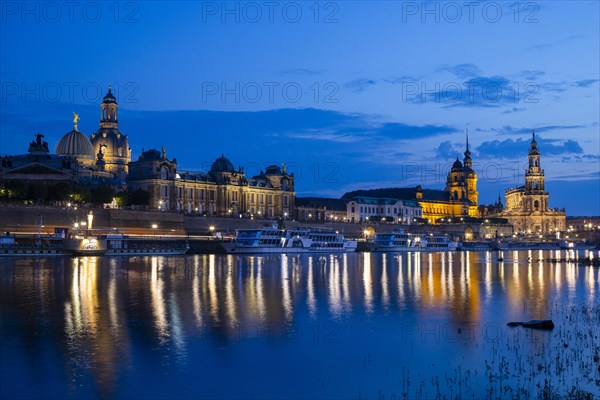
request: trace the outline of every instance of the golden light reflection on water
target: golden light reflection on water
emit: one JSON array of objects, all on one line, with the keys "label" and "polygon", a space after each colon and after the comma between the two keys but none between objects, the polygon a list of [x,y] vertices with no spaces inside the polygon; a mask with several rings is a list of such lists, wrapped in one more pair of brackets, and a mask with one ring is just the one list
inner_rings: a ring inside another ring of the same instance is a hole
[{"label": "golden light reflection on water", "polygon": [[169,338],[169,328],[166,313],[166,307],[163,287],[164,285],[158,257],[151,257],[151,275],[150,284],[151,302],[155,328],[159,339],[163,343]]},{"label": "golden light reflection on water", "polygon": [[328,289],[329,305],[330,311],[333,316],[338,317],[343,313],[341,291],[341,276],[339,263],[335,256],[331,256],[329,260],[329,270]]},{"label": "golden light reflection on water", "polygon": [[[480,321],[485,318],[505,320],[514,318],[531,319],[549,316],[556,302],[571,303],[575,295],[592,305],[598,302],[600,272],[595,268],[577,264],[575,253],[562,251],[532,252],[506,251],[502,253],[455,253],[351,254],[322,256],[240,257],[233,256],[151,257],[115,259],[89,257],[65,259],[59,269],[49,264],[15,261],[14,272],[6,268],[0,285],[8,293],[13,291],[7,285],[14,285],[16,293],[33,293],[32,297],[40,301],[20,300],[18,295],[3,301],[3,307],[12,307],[28,321],[43,320],[56,309],[48,309],[48,304],[60,304],[59,317],[65,337],[66,360],[90,357],[97,379],[104,381],[107,391],[128,358],[132,330],[152,338],[158,346],[171,349],[180,361],[187,358],[190,343],[209,330],[225,340],[236,338],[235,327],[257,322],[283,326],[303,320],[335,319],[341,321],[363,312],[371,317],[400,311],[399,316],[407,312],[427,319],[433,314],[456,321]],[[64,280],[64,290],[52,290]],[[597,257],[598,252],[589,252],[584,256]],[[62,277],[61,267],[69,272]]]},{"label": "golden light reflection on water", "polygon": [[344,254],[342,257],[343,272],[342,277],[342,302],[345,312],[347,313],[351,312],[352,305],[351,304],[349,282],[349,275],[348,268],[349,270],[348,254]]},{"label": "golden light reflection on water", "polygon": [[124,324],[126,320],[123,309],[119,306],[120,294],[118,287],[116,265],[112,263],[103,267],[108,269],[108,279],[100,287],[99,267],[100,259],[96,257],[82,257],[70,259],[71,274],[70,279],[70,288],[64,300],[64,328],[69,364],[74,366],[89,365],[93,375],[98,383],[99,390],[105,396],[113,392],[116,382],[119,369],[125,366],[129,358],[128,353],[129,346],[128,333]]},{"label": "golden light reflection on water", "polygon": [[363,253],[363,276],[364,298],[364,306],[366,310],[369,314],[373,312],[373,285],[371,273],[371,253]]},{"label": "golden light reflection on water", "polygon": [[388,309],[390,300],[390,296],[388,288],[388,255],[383,253],[382,258],[382,266],[381,283],[382,303],[386,311]]},{"label": "golden light reflection on water", "polygon": [[317,303],[315,293],[314,273],[313,258],[311,257],[308,261],[308,270],[307,293],[307,303],[310,314],[313,319],[316,317],[317,309]]},{"label": "golden light reflection on water", "polygon": [[398,301],[402,308],[404,307],[406,299],[404,288],[405,283],[404,280],[403,255],[396,255],[395,257],[398,262],[398,277],[397,281],[398,293]]},{"label": "golden light reflection on water", "polygon": [[65,316],[67,319],[67,336],[73,336],[88,333],[95,334],[98,328],[97,321],[98,315],[96,311],[98,307],[98,294],[96,286],[97,278],[96,280],[97,258],[95,257],[73,258],[73,269],[71,293],[71,302],[65,302]]},{"label": "golden light reflection on water", "polygon": [[287,255],[282,255],[280,263],[281,270],[282,300],[283,307],[286,320],[290,321],[293,316],[293,310],[292,299],[289,286],[293,284],[293,280],[290,282],[288,259]]},{"label": "golden light reflection on water", "polygon": [[208,255],[208,273],[209,277],[207,286],[209,295],[210,315],[215,322],[220,322],[218,297],[217,290],[217,285],[216,268],[215,264],[216,256],[214,255]]},{"label": "golden light reflection on water", "polygon": [[193,310],[196,326],[197,327],[201,327],[203,322],[201,307],[202,301],[201,303],[200,287],[201,283],[200,282],[200,265],[198,257],[194,257],[193,271],[192,290],[192,294]]},{"label": "golden light reflection on water", "polygon": [[227,323],[232,326],[238,323],[236,303],[236,299],[234,291],[234,281],[233,256],[229,256],[226,258],[225,275],[226,273],[225,282],[225,308],[227,316]]}]

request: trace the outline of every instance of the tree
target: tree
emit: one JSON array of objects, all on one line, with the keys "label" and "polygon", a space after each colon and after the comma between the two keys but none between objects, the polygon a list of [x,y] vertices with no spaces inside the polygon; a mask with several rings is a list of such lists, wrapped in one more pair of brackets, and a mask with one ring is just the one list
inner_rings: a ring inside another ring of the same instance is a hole
[{"label": "tree", "polygon": [[23,200],[27,199],[27,193],[28,189],[26,184],[22,181],[5,181],[5,188],[6,192],[5,194],[7,199],[12,200]]},{"label": "tree", "polygon": [[74,202],[78,203],[82,203],[89,202],[91,197],[91,193],[90,189],[86,187],[79,186],[75,188],[74,188],[72,197]]},{"label": "tree", "polygon": [[32,182],[27,185],[27,199],[34,200],[37,202],[43,202],[47,198],[48,194],[48,189],[45,183],[36,182]]},{"label": "tree", "polygon": [[119,207],[123,207],[128,205],[131,197],[129,192],[127,191],[123,191],[118,193],[115,195],[116,202]]},{"label": "tree", "polygon": [[112,202],[115,194],[113,188],[107,185],[103,185],[98,187],[91,190],[90,202],[94,204],[104,204]]},{"label": "tree", "polygon": [[72,185],[68,182],[58,182],[48,187],[48,200],[59,201],[63,201],[68,199],[72,191]]},{"label": "tree", "polygon": [[133,205],[149,205],[151,197],[149,192],[143,189],[139,188],[131,193],[130,200],[130,204]]}]

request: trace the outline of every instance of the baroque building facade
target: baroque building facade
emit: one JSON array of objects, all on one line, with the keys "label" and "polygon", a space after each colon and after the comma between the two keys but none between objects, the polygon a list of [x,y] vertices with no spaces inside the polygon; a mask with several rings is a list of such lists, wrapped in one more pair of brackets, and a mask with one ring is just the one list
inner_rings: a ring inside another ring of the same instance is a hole
[{"label": "baroque building facade", "polygon": [[242,167],[235,168],[229,159],[222,155],[214,161],[208,173],[177,172],[177,159],[168,159],[165,149],[143,151],[138,160],[130,163],[127,184],[131,190],[142,189],[150,192],[151,206],[162,211],[184,212],[191,214],[232,216],[239,217],[280,217],[285,218],[291,215],[294,209],[295,194],[294,189],[294,174],[287,174],[285,166],[270,165],[258,175],[251,177],[246,176]]},{"label": "baroque building facade", "polygon": [[416,200],[405,200],[389,198],[380,198],[356,197],[347,202],[347,217],[350,222],[358,222],[360,223],[367,222],[374,217],[389,219],[392,222],[402,224],[412,224],[418,221],[422,218],[422,208]]},{"label": "baroque building facade", "polygon": [[150,195],[150,206],[154,209],[205,215],[222,215],[256,217],[292,217],[295,203],[294,174],[288,174],[284,166],[270,165],[258,175],[250,177],[245,175],[243,168],[235,168],[229,159],[222,156],[213,163],[208,173],[181,172],[177,170],[177,159],[168,159],[165,149],[144,151],[137,161],[131,162],[131,153],[128,137],[119,130],[118,103],[110,87],[100,106],[100,127],[90,138],[78,129],[78,115],[74,112],[73,129],[62,136],[56,148],[55,154],[51,154],[48,143],[43,140],[44,135],[38,133],[35,140],[30,143],[28,154],[0,157],[0,181],[29,181],[53,183],[62,181],[85,186],[110,185],[118,191],[126,189],[135,190],[140,188],[148,191]]},{"label": "baroque building facade", "polygon": [[498,215],[508,220],[517,233],[543,235],[566,230],[566,215],[564,210],[550,209],[549,204],[549,194],[545,189],[545,178],[544,171],[541,167],[540,152],[535,136],[535,132],[532,132],[532,138],[528,154],[528,167],[525,172],[525,185],[517,188],[507,189],[505,193],[505,209]]}]

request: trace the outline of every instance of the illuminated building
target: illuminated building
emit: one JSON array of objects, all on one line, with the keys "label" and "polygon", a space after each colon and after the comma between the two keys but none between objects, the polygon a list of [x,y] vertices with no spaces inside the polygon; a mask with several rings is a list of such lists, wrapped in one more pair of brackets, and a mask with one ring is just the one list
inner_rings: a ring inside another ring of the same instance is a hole
[{"label": "illuminated building", "polygon": [[416,200],[422,209],[422,218],[427,219],[429,223],[435,223],[440,219],[447,217],[457,217],[466,216],[475,217],[479,215],[478,206],[477,175],[474,171],[467,136],[463,162],[457,158],[448,174],[444,190],[424,189],[419,185],[414,188],[392,188],[368,190],[360,190],[347,193],[342,198],[349,199],[356,197],[389,198],[411,200]]},{"label": "illuminated building", "polygon": [[528,156],[529,160],[527,169],[525,173],[525,185],[519,187],[506,190],[505,195],[506,208],[498,215],[507,219],[518,233],[542,235],[566,230],[566,216],[564,210],[550,209],[548,204],[549,194],[545,189],[545,176],[540,161],[540,151],[533,131]]},{"label": "illuminated building", "polygon": [[100,155],[104,162],[106,171],[113,173],[124,180],[128,171],[128,164],[131,160],[131,150],[128,143],[128,137],[120,132],[118,121],[118,105],[109,85],[108,92],[103,99],[101,107],[100,129],[91,135],[91,141],[94,153]]},{"label": "illuminated building", "polygon": [[216,159],[208,173],[177,172],[177,159],[168,160],[166,152],[163,148],[162,151],[150,150],[143,152],[137,161],[131,162],[127,182],[129,188],[133,190],[142,189],[150,193],[150,205],[158,210],[184,212],[191,214],[255,217],[284,217],[292,213],[294,206],[294,174],[288,175],[285,166],[280,167],[275,165],[269,166],[257,176],[247,177],[242,167],[236,169],[229,159],[223,156]]}]

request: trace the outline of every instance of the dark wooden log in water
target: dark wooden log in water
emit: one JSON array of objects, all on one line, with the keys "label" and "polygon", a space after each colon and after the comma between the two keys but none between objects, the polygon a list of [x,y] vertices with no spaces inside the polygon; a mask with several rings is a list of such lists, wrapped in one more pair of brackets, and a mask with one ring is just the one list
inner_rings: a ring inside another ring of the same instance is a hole
[{"label": "dark wooden log in water", "polygon": [[532,321],[524,322],[511,322],[507,323],[507,325],[512,327],[521,326],[528,328],[543,330],[550,330],[554,329],[554,324],[552,320],[530,320]]}]

